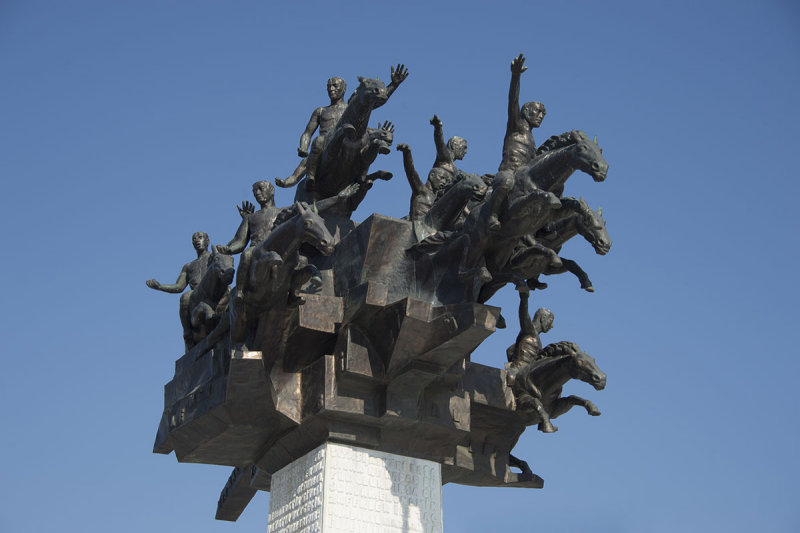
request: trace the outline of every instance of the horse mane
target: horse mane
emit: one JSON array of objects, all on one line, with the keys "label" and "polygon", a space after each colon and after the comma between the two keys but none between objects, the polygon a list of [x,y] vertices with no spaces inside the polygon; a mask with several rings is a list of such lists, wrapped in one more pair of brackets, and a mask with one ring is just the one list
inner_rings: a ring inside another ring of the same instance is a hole
[{"label": "horse mane", "polygon": [[577,134],[577,138],[586,138],[586,134],[579,130],[574,130],[563,133],[560,135],[554,135],[547,139],[537,150],[537,156],[552,151],[572,145],[577,143],[577,140],[573,137],[573,133]]}]

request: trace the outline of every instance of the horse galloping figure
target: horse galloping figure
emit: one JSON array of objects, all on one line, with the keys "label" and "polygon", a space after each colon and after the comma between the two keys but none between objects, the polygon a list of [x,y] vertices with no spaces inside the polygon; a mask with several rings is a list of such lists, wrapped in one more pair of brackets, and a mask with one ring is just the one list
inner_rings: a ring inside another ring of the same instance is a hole
[{"label": "horse galloping figure", "polygon": [[184,335],[187,340],[187,351],[199,342],[214,329],[219,322],[220,318],[227,310],[230,293],[230,285],[235,273],[232,256],[218,252],[216,247],[212,247],[212,253],[209,257],[207,270],[197,287],[191,293],[187,312],[189,316],[186,323],[190,324],[190,335]]},{"label": "horse galloping figure", "polygon": [[322,285],[321,275],[318,269],[308,261],[308,256],[319,254],[330,256],[334,250],[334,238],[330,233],[314,205],[309,206],[297,201],[294,207],[298,213],[273,229],[268,238],[253,251],[251,262],[241,301],[235,300],[232,309],[231,337],[233,342],[242,342],[247,335],[250,319],[273,307],[280,306],[295,307],[305,302],[298,291],[309,281],[316,286]]},{"label": "horse galloping figure", "polygon": [[598,408],[590,401],[575,395],[561,397],[564,384],[571,379],[577,379],[591,385],[597,390],[602,390],[606,384],[606,376],[598,366],[593,358],[580,350],[578,346],[570,342],[561,342],[545,346],[540,357],[518,368],[511,362],[509,377],[517,406],[517,411],[528,426],[538,423],[538,429],[548,434],[558,430],[550,421],[567,412],[575,405],[583,406],[591,416],[597,416],[601,414]]}]

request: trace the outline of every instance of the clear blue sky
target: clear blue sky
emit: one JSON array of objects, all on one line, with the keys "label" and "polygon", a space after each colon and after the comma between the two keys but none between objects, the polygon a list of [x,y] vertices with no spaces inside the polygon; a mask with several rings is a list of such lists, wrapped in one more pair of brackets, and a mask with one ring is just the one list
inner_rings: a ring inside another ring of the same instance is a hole
[{"label": "clear blue sky", "polygon": [[[372,118],[396,123],[395,141],[411,144],[420,169],[435,156],[428,119],[437,112],[448,135],[461,135],[470,143],[462,168],[475,173],[494,172],[500,160],[511,58],[523,51],[530,67],[523,77],[522,100],[542,100],[549,110],[536,140],[576,128],[597,137],[611,168],[604,184],[576,173],[565,191],[603,209],[615,245],[606,257],[595,256],[588,244],[575,238],[561,254],[579,261],[595,281],[596,294],[584,293],[569,275],[554,277],[533,302],[556,312],[555,328],[543,339],[576,341],[608,373],[608,387],[600,393],[579,382],[566,390],[592,399],[604,413],[596,419],[576,410],[559,419],[556,435],[528,431],[515,450],[546,480],[542,491],[444,486],[444,518],[447,532],[562,531],[634,532],[800,530],[798,363],[798,195],[800,60],[800,9],[796,2],[417,2],[3,1],[0,5],[0,150],[3,311],[2,330],[0,531],[14,532],[265,531],[268,495],[259,493],[236,525],[212,519],[229,468],[188,464],[150,453],[163,404],[162,389],[182,348],[176,296],[148,290],[145,279],[171,282],[193,254],[190,235],[204,229],[215,244],[229,241],[239,224],[234,204],[250,198],[253,180],[288,175],[297,163],[296,143],[312,109],[327,103],[325,79],[341,75],[353,89],[358,75],[389,77],[389,64],[406,63],[411,76]],[[355,217],[407,214],[409,193],[398,152],[391,152],[372,166],[395,172],[395,180],[377,183]],[[516,332],[513,326],[490,337],[473,355],[478,362],[501,365]],[[509,287],[491,301],[513,316],[517,298]],[[290,192],[279,191],[279,206],[290,202]]]}]

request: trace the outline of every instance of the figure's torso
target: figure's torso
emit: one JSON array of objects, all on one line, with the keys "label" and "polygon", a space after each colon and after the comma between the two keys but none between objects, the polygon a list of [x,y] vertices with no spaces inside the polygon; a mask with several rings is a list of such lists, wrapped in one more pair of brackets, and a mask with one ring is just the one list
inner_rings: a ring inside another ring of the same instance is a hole
[{"label": "figure's torso", "polygon": [[323,136],[332,131],[338,121],[341,117],[346,107],[345,103],[342,101],[340,102],[326,107],[320,108],[319,117],[319,135]]},{"label": "figure's torso", "polygon": [[191,290],[194,290],[202,279],[208,268],[208,260],[211,252],[205,251],[196,259],[186,264],[185,268],[187,276],[187,282]]},{"label": "figure's torso", "polygon": [[409,216],[412,221],[421,220],[430,210],[437,196],[425,186],[421,190],[415,191],[412,194],[411,206]]},{"label": "figure's torso", "polygon": [[528,164],[534,158],[536,151],[536,145],[532,133],[528,131],[523,132],[514,132],[506,136],[504,141],[502,162],[498,170],[516,170],[521,167]]},{"label": "figure's torso", "polygon": [[254,247],[259,245],[265,241],[269,235],[274,225],[278,213],[278,209],[274,207],[268,206],[248,216],[248,220],[250,237],[250,246]]}]

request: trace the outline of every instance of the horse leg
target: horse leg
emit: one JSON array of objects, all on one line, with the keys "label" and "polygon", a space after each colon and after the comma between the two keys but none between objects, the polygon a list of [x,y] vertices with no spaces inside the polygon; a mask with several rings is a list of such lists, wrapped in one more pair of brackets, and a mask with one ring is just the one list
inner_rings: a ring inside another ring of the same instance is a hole
[{"label": "horse leg", "polygon": [[594,403],[578,396],[570,395],[570,396],[558,398],[552,403],[550,418],[556,418],[567,412],[574,406],[578,405],[584,407],[589,415],[594,416],[599,416],[601,412]]},{"label": "horse leg", "polygon": [[501,206],[508,196],[509,192],[513,189],[515,181],[513,172],[507,171],[501,171],[497,173],[492,181],[492,192],[488,200],[489,204],[489,208],[487,226],[490,231],[494,231],[500,228],[501,224],[498,215]]},{"label": "horse leg", "polygon": [[591,281],[588,276],[575,261],[568,259],[560,258],[564,268],[558,269],[548,269],[545,275],[559,274],[568,271],[577,277],[580,282],[581,288],[589,292],[595,292]]},{"label": "horse leg", "polygon": [[559,429],[551,423],[550,419],[551,417],[545,409],[540,399],[526,393],[520,395],[517,401],[517,409],[533,410],[538,414],[540,421],[537,428],[544,433],[551,433],[555,432]]},{"label": "horse leg", "polygon": [[458,237],[457,244],[453,246],[452,250],[457,250],[459,245],[463,248],[458,268],[458,280],[465,284],[472,283],[476,277],[483,283],[487,283],[492,280],[492,276],[484,265],[480,265],[472,267],[471,265],[480,261],[481,256],[476,258],[471,256],[472,249],[470,235],[462,235]]},{"label": "horse leg", "polygon": [[249,282],[252,287],[255,287],[275,282],[273,274],[276,270],[273,268],[283,263],[282,257],[277,253],[273,251],[258,253],[251,261],[251,265],[249,278]]},{"label": "horse leg", "polygon": [[181,323],[183,330],[183,336],[186,351],[187,351],[194,346],[192,331],[190,312],[190,298],[193,290],[189,290],[181,294],[179,304],[179,314]]},{"label": "horse leg", "polygon": [[528,464],[524,461],[520,459],[509,453],[509,466],[519,468],[521,472],[520,476],[524,476],[525,478],[532,477],[533,474]]},{"label": "horse leg", "polygon": [[533,398],[534,407],[541,419],[540,423],[538,424],[537,429],[545,433],[552,433],[557,431],[558,427],[554,426],[551,422],[551,418],[549,414],[545,409],[541,401],[537,398]]},{"label": "horse leg", "polygon": [[310,282],[313,287],[318,288],[322,285],[321,273],[315,265],[311,264],[306,265],[294,271],[291,277],[289,295],[287,305],[291,307],[304,304],[305,300],[299,292],[306,283]]}]

